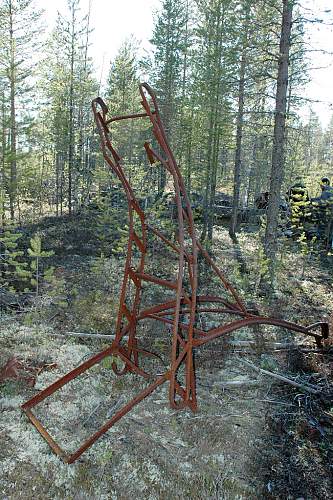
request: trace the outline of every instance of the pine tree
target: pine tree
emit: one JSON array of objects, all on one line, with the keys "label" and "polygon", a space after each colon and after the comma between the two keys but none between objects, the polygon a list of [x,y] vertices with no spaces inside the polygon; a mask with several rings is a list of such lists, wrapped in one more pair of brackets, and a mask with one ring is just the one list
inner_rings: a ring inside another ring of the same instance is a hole
[{"label": "pine tree", "polygon": [[[153,45],[153,53],[150,72],[152,83],[157,95],[163,121],[168,139],[172,147],[177,146],[176,129],[176,120],[181,118],[181,100],[184,96],[185,87],[186,67],[188,63],[187,53],[190,41],[187,37],[188,33],[188,2],[183,0],[163,0],[159,11],[155,19],[153,34],[151,41]],[[159,174],[159,193],[162,194],[164,190],[166,181],[166,174],[164,169],[160,169]]]},{"label": "pine tree", "polygon": [[201,238],[211,244],[213,231],[215,198],[221,155],[230,142],[232,130],[231,109],[231,85],[235,62],[235,54],[233,50],[236,34],[233,28],[235,2],[228,0],[204,0],[198,2],[198,11],[200,18],[200,22],[196,31],[197,43],[195,58],[195,85],[197,89],[197,102],[201,112],[201,127],[200,140],[202,147],[200,154],[204,168],[204,176],[203,228]]},{"label": "pine tree", "polygon": [[0,228],[0,288],[2,293],[10,291],[15,293],[21,291],[27,284],[27,280],[31,277],[31,273],[28,268],[27,263],[24,258],[24,251],[19,249],[18,242],[22,235],[16,229],[14,225],[11,224],[4,227]]},{"label": "pine tree", "polygon": [[248,51],[250,23],[250,3],[246,1],[241,14],[241,22],[240,53],[238,93],[238,107],[236,125],[236,145],[235,154],[234,175],[233,198],[233,207],[229,231],[231,237],[235,237],[238,219],[238,215],[240,195],[241,173],[242,161],[243,132],[244,124],[244,107],[246,80],[248,67]]},{"label": "pine tree", "polygon": [[[137,55],[137,44],[133,37],[124,41],[113,61],[111,61],[105,92],[110,112],[110,116],[128,115],[142,112],[142,107],[140,101],[139,86],[140,82],[139,71],[139,65]],[[141,120],[130,120],[112,124],[113,136],[113,140],[122,157],[126,162],[130,170],[139,165],[143,157],[143,150],[138,149],[143,130],[147,128],[148,124]]]},{"label": "pine tree", "polygon": [[3,162],[2,171],[6,178],[5,185],[9,196],[10,216],[13,221],[17,209],[18,179],[18,167],[20,160],[20,150],[23,144],[24,126],[26,122],[24,114],[21,110],[30,106],[33,93],[33,79],[35,65],[31,62],[33,53],[35,58],[40,45],[39,38],[41,30],[39,26],[40,12],[36,10],[32,0],[2,0],[0,7],[1,24],[0,29],[0,65],[2,93],[2,150]]},{"label": "pine tree", "polygon": [[39,234],[35,234],[30,240],[30,246],[28,249],[28,254],[31,259],[30,267],[31,269],[31,277],[30,281],[32,286],[35,287],[36,296],[40,295],[39,294],[40,284],[42,278],[50,280],[53,275],[53,268],[49,268],[45,269],[41,264],[42,260],[51,256],[54,255],[54,251],[48,251],[42,250],[42,242],[41,238]]},{"label": "pine tree", "polygon": [[284,173],[285,143],[285,136],[287,101],[289,57],[291,39],[291,31],[294,2],[289,0],[282,0],[283,12],[282,11],[280,42],[279,47],[278,70],[276,93],[275,118],[274,123],[274,134],[270,186],[270,195],[267,214],[267,222],[264,245],[265,247],[265,254],[270,263],[270,276],[272,281],[274,274],[274,270],[275,256],[277,248],[277,237],[278,217],[281,189]]},{"label": "pine tree", "polygon": [[94,137],[94,130],[90,104],[92,99],[97,95],[98,85],[92,74],[92,65],[87,53],[89,38],[89,16],[80,16],[79,0],[68,0],[68,16],[64,17],[59,13],[55,29],[48,42],[47,57],[43,63],[44,75],[41,85],[42,96],[48,107],[38,116],[48,142],[48,149],[44,153],[49,159],[51,155],[54,167],[54,180],[56,195],[56,214],[62,214],[66,204],[70,214],[88,199],[92,181],[92,172],[95,167],[95,162],[97,143]]}]

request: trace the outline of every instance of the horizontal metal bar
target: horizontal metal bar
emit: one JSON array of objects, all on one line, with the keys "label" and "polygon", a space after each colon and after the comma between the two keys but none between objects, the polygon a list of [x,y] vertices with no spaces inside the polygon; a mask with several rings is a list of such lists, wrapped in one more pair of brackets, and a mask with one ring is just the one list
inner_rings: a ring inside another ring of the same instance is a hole
[{"label": "horizontal metal bar", "polygon": [[177,289],[177,282],[174,282],[159,278],[145,273],[141,273],[135,272],[135,276],[142,280],[152,282],[161,286],[172,289]]},{"label": "horizontal metal bar", "polygon": [[[121,115],[113,117],[109,119],[105,122],[106,124],[107,125],[111,123],[116,121],[120,121],[128,119],[134,119],[139,118],[146,117],[150,116],[146,113],[137,113],[135,114],[125,115]],[[153,114],[156,112],[154,111],[151,113]]]}]

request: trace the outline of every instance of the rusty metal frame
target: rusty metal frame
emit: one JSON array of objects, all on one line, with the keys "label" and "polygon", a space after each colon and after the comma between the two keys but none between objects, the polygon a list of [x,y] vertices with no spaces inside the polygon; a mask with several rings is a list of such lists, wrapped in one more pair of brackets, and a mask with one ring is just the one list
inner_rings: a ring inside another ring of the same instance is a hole
[{"label": "rusty metal frame", "polygon": [[[312,336],[319,346],[323,338],[328,338],[328,323],[322,321],[306,327],[295,323],[275,318],[257,315],[248,309],[239,295],[198,240],[195,230],[191,206],[179,168],[167,140],[154,93],[148,84],[144,83],[139,86],[144,113],[108,118],[108,108],[100,97],[93,101],[92,106],[105,161],[120,181],[126,194],[128,206],[129,234],[126,259],[114,340],[109,348],[101,352],[71,371],[22,405],[22,409],[55,453],[67,463],[72,463],[102,435],[137,404],[165,382],[169,382],[169,403],[172,408],[179,409],[187,407],[194,411],[197,409],[196,384],[193,354],[194,349],[212,340],[246,326],[265,324],[278,326],[288,330]],[[120,371],[116,363],[111,363],[114,374],[121,375],[132,372],[150,381],[149,385],[120,409],[73,454],[64,452],[32,412],[32,408],[69,382],[108,356],[118,356],[124,363],[124,368]],[[111,142],[109,125],[117,120],[146,118],[150,120],[159,151],[146,142],[144,146],[150,164],[157,162],[171,174],[174,186],[178,228],[177,242],[170,241],[161,231],[147,224],[145,214],[138,202],[124,171],[121,159]],[[138,322],[149,319],[161,322],[172,327],[172,344],[168,369],[151,382],[151,376],[140,367],[139,356],[148,352],[138,348],[136,329]],[[145,273],[145,265],[149,232],[152,233],[173,251],[179,261],[176,279],[168,280]],[[213,273],[220,279],[222,287],[229,293],[229,300],[213,295],[198,296],[198,258],[199,252]],[[173,291],[174,299],[144,309],[140,308],[143,282],[152,283]],[[237,317],[232,321],[227,321],[219,327],[206,330],[198,328],[196,322],[199,312],[224,314]],[[127,300],[130,286],[135,289],[134,298],[130,306]],[[133,255],[139,255],[139,264],[134,268]],[[186,288],[185,277],[188,283]]]}]

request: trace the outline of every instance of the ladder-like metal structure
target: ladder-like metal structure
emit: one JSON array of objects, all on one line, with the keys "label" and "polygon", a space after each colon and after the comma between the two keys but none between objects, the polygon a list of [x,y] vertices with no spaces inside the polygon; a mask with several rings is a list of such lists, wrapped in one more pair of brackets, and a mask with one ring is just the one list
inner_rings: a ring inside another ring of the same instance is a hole
[{"label": "ladder-like metal structure", "polygon": [[[167,140],[154,93],[148,84],[144,83],[139,86],[144,113],[108,118],[108,108],[99,96],[92,104],[104,158],[107,164],[120,181],[126,194],[128,209],[129,233],[123,281],[121,289],[115,335],[112,345],[79,366],[36,395],[22,406],[25,413],[54,451],[67,463],[72,463],[103,434],[136,405],[166,381],[169,385],[169,401],[172,408],[179,409],[187,407],[194,411],[197,407],[195,375],[193,353],[194,349],[214,339],[244,327],[263,324],[278,326],[288,330],[312,336],[319,346],[323,338],[328,338],[328,324],[321,321],[307,327],[284,320],[255,314],[248,309],[236,291],[201,244],[196,235],[191,206],[179,168]],[[32,408],[69,382],[108,356],[117,357],[123,361],[125,367],[120,371],[115,361],[111,365],[116,375],[123,375],[127,372],[132,372],[150,381],[149,385],[119,410],[73,454],[69,455],[64,452],[33,413]],[[146,142],[144,148],[151,164],[158,162],[170,175],[173,182],[177,215],[177,238],[172,241],[158,229],[147,224],[146,217],[125,174],[121,159],[111,142],[110,127],[111,123],[123,120],[149,118],[158,149]],[[140,366],[140,355],[149,353],[139,347],[136,328],[139,322],[147,319],[155,320],[171,327],[172,342],[168,369],[151,382],[151,375]],[[148,257],[148,238],[151,233],[173,252],[178,262],[176,276],[172,279],[163,279],[146,271]],[[198,295],[198,258],[199,254],[213,274],[220,280],[221,286],[227,294],[227,299],[218,295]],[[141,303],[144,282],[154,284],[172,292],[173,299],[143,309]],[[201,313],[225,315],[226,321],[217,327],[206,330],[198,327],[196,320]]]}]

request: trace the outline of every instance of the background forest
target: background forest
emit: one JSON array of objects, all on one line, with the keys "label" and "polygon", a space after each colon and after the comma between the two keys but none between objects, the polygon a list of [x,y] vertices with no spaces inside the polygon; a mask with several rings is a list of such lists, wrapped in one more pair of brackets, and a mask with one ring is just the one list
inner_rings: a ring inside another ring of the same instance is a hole
[{"label": "background forest", "polygon": [[[328,322],[333,336],[332,246],[306,229],[301,221],[311,202],[296,198],[294,213],[286,203],[285,195],[295,182],[304,183],[311,198],[320,196],[322,176],[333,178],[333,114],[324,129],[305,91],[318,53],[309,39],[308,26],[331,25],[331,12],[312,12],[303,0],[161,0],[155,13],[149,49],[144,51],[134,36],[125,36],[116,55],[97,69],[92,58],[92,6],[83,10],[83,0],[67,0],[67,7],[60,11],[51,30],[46,29],[47,14],[37,9],[38,0],[0,0],[0,467],[0,498],[68,499],[154,498],[227,499],[331,499],[333,451],[332,340],[318,346],[310,338],[269,325],[245,327],[199,349],[196,359],[199,412],[177,411],[169,407],[164,385],[132,411],[72,465],[61,463],[22,415],[21,404],[108,345],[115,332],[128,237],[128,213],[123,191],[103,160],[90,102],[99,95],[106,101],[112,116],[142,112],[138,84],[147,81],[156,93],[168,138],[180,167],[189,194],[200,241],[244,301],[248,310],[302,324]],[[108,357],[70,385],[39,409],[50,431],[66,450],[83,442],[120,407],[140,390],[142,382],[132,374],[117,378],[112,372],[113,357]],[[112,124],[112,138],[139,202],[155,225],[176,244],[177,234],[171,182],[160,164],[149,166],[143,144],[153,136],[145,119]],[[170,363],[170,321],[139,325],[141,353],[158,352],[156,359],[148,357],[143,362],[159,373]],[[146,266],[151,274],[165,281],[179,269],[167,249],[153,236],[147,246]],[[154,281],[142,287],[142,304],[154,304],[165,297]],[[221,290],[198,259],[199,284],[220,294]],[[196,313],[202,330],[218,327],[226,320],[222,314],[215,320]],[[333,232],[332,205],[315,212],[317,227],[328,212]],[[266,200],[264,193],[269,193],[268,206],[259,208],[257,200]],[[110,32],[118,20],[110,17]],[[129,279],[130,293],[136,293]]]},{"label": "background forest", "polygon": [[[56,25],[46,42],[42,32],[43,14],[35,10],[33,0],[6,0],[1,2],[1,31],[0,35],[1,143],[1,206],[2,220],[21,220],[22,216],[37,217],[47,214],[60,214],[76,212],[93,196],[106,188],[108,183],[95,134],[90,104],[97,93],[105,97],[115,115],[139,110],[138,82],[145,80],[156,90],[161,106],[166,127],[189,190],[205,193],[205,210],[213,201],[217,189],[233,194],[235,161],[240,163],[239,186],[240,205],[252,204],[256,196],[269,188],[281,22],[281,2],[224,0],[198,1],[162,1],[155,18],[151,53],[139,59],[137,43],[131,37],[125,41],[110,66],[106,83],[97,81],[89,52],[90,37],[89,14],[81,11],[79,0],[69,0],[67,12],[59,13]],[[309,60],[304,34],[306,20],[302,16],[295,1],[290,45],[290,60],[287,102],[287,136],[283,192],[299,176],[304,178],[313,195],[317,193],[320,175],[332,175],[332,148],[333,120],[324,131],[314,112],[306,123],[300,117],[299,111],[310,104],[302,99]],[[134,170],[142,169],[142,155],[134,148],[145,131],[138,127],[123,131],[115,140],[127,164]],[[157,178],[155,190],[164,190],[163,178]]]},{"label": "background forest", "polygon": [[[122,229],[126,215],[117,209],[121,204],[114,179],[104,164],[91,112],[91,100],[98,95],[103,95],[113,115],[141,112],[138,83],[147,80],[156,92],[167,134],[178,161],[194,206],[200,205],[201,240],[211,247],[216,216],[216,204],[228,202],[232,207],[229,233],[235,238],[243,208],[255,207],[255,200],[264,192],[271,192],[266,221],[263,228],[265,257],[271,268],[276,259],[280,201],[292,183],[301,178],[312,196],[318,195],[320,177],[333,175],[333,117],[324,131],[304,94],[313,57],[306,30],[307,24],[324,23],[325,19],[301,7],[297,1],[201,0],[163,0],[155,13],[150,52],[142,52],[133,36],[126,38],[106,71],[106,79],[101,75],[98,81],[91,56],[90,10],[82,12],[79,0],[68,0],[66,11],[58,13],[55,25],[46,38],[43,26],[43,12],[37,10],[33,0],[3,0],[1,4],[0,53],[0,154],[1,286],[22,291],[29,280],[35,286],[35,271],[24,257],[30,244],[30,252],[37,252],[32,243],[21,238],[22,227],[40,221],[45,216],[70,217],[92,206],[99,207],[96,238],[102,243],[96,252],[121,253]],[[146,206],[164,198],[170,189],[163,169],[147,170],[142,146],[149,132],[145,123],[132,122],[113,128],[113,140],[123,159],[130,177]],[[308,120],[303,119],[305,108],[311,109]],[[40,235],[29,234],[37,238],[35,242],[41,248]],[[53,251],[52,242],[46,241],[48,251]]]}]

